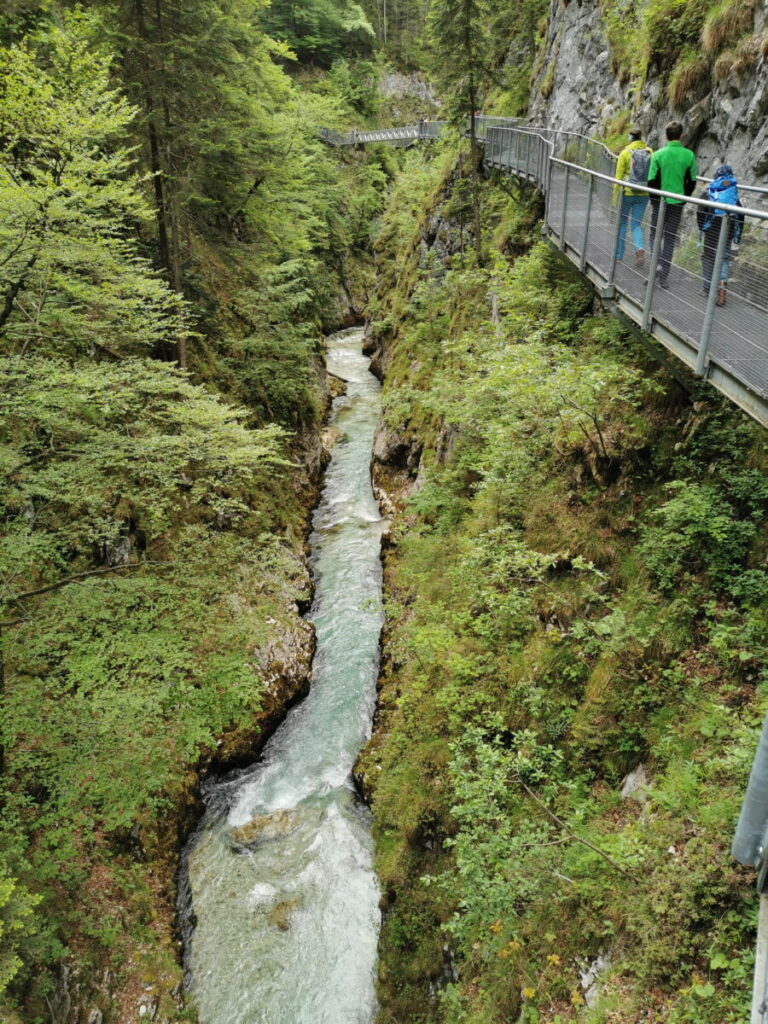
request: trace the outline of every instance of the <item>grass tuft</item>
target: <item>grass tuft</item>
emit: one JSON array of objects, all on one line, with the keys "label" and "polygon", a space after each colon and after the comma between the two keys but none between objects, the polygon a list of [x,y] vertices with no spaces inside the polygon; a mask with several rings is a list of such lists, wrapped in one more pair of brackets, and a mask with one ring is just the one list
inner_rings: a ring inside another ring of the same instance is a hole
[{"label": "grass tuft", "polygon": [[756,0],[723,0],[709,14],[704,24],[701,35],[702,46],[707,54],[712,55],[718,54],[726,47],[732,44],[753,28]]},{"label": "grass tuft", "polygon": [[683,109],[699,99],[708,85],[710,79],[709,66],[706,58],[696,53],[691,53],[680,60],[672,72],[667,89],[668,97],[673,107],[677,109]]},{"label": "grass tuft", "polygon": [[740,78],[755,65],[763,48],[768,52],[768,36],[752,35],[741,40],[737,46],[722,53],[714,64],[714,74],[717,81],[723,82],[731,73]]}]

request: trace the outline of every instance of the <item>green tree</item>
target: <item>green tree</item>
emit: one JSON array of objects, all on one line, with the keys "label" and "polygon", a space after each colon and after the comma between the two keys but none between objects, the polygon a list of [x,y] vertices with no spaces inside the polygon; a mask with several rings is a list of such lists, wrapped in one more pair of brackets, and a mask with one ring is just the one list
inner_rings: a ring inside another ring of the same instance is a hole
[{"label": "green tree", "polygon": [[125,140],[135,113],[110,84],[110,60],[90,47],[87,19],[79,15],[66,18],[63,27],[53,27],[36,52],[23,43],[0,52],[0,343],[6,352],[106,353],[113,356],[156,349],[170,333],[185,337],[189,330],[179,298],[163,285],[140,254],[134,227],[148,216],[133,168],[133,155]]},{"label": "green tree", "polygon": [[263,16],[264,29],[272,36],[287,43],[302,63],[316,63],[329,68],[334,59],[347,55],[370,52],[374,37],[373,29],[361,6],[352,2],[338,3],[334,0],[305,0],[300,5],[291,0],[274,0]]},{"label": "green tree", "polygon": [[433,71],[440,86],[450,101],[452,112],[460,127],[469,126],[473,216],[476,249],[481,252],[479,169],[480,156],[476,133],[475,113],[478,109],[483,86],[489,79],[488,65],[487,0],[437,0],[430,9],[427,23],[430,40],[433,48]]}]

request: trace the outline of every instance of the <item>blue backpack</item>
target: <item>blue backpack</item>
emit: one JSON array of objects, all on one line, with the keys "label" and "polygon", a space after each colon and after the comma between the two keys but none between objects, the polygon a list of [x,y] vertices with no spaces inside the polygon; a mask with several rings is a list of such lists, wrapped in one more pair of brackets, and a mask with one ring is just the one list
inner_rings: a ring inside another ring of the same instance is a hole
[{"label": "blue backpack", "polygon": [[[704,196],[711,201],[719,201],[732,206],[738,205],[738,195],[737,180],[733,175],[714,179],[709,185]],[[716,216],[724,216],[726,211],[719,209],[709,209],[701,229],[705,231],[711,226]]]}]

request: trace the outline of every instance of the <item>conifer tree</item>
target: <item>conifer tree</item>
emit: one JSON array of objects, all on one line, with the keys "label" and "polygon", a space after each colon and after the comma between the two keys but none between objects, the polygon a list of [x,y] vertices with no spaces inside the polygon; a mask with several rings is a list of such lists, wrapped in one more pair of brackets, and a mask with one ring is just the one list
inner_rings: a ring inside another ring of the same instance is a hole
[{"label": "conifer tree", "polygon": [[468,123],[470,141],[472,173],[472,197],[475,243],[478,253],[481,249],[480,207],[478,174],[479,148],[477,143],[475,118],[483,85],[488,79],[487,63],[484,58],[487,44],[485,29],[487,12],[487,0],[436,0],[428,14],[428,30],[434,53],[434,73],[440,86],[450,102],[454,117],[462,127]]}]

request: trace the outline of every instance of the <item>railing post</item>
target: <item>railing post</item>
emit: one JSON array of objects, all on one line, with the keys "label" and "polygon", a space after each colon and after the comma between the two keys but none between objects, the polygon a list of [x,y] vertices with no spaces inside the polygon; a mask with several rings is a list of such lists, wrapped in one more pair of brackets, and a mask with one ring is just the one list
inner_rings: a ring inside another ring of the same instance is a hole
[{"label": "railing post", "polygon": [[714,316],[715,303],[720,281],[720,277],[729,235],[731,228],[731,214],[727,212],[722,219],[715,259],[700,337],[695,371],[698,376],[705,376],[707,357],[710,342]]},{"label": "railing post", "polygon": [[615,280],[617,261],[617,257],[623,210],[623,189],[620,188],[617,203],[617,209],[613,241],[611,260],[607,282],[608,287],[613,286]]},{"label": "railing post", "polygon": [[526,139],[525,164],[526,178],[530,178],[530,153],[532,137],[531,133],[527,133]]},{"label": "railing post", "polygon": [[514,138],[514,148],[511,166],[517,171],[519,170],[518,163],[520,134],[518,130],[514,130],[513,134]]},{"label": "railing post", "polygon": [[656,275],[662,243],[667,202],[659,196],[659,206],[655,232],[654,242],[649,269],[649,274],[643,310],[642,323],[642,329],[647,331],[650,325],[651,311]]},{"label": "railing post", "polygon": [[538,152],[537,163],[536,180],[541,188],[543,185],[543,155],[544,147],[541,135],[537,135],[537,146]]},{"label": "railing post", "polygon": [[582,239],[579,269],[584,272],[587,260],[587,248],[592,206],[594,187],[594,177],[589,173],[589,184],[586,210],[584,224],[584,230]]},{"label": "railing post", "polygon": [[551,208],[551,188],[553,169],[552,151],[547,143],[545,144],[546,158],[544,191],[545,195],[545,200],[544,221],[545,225],[549,225],[549,216]]},{"label": "railing post", "polygon": [[567,212],[567,204],[570,166],[565,166],[565,176],[563,190],[563,200],[560,230],[560,247],[564,252],[566,243],[565,238],[565,232]]}]

